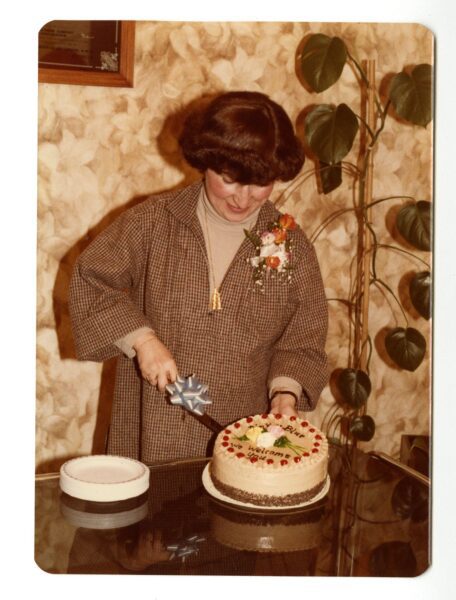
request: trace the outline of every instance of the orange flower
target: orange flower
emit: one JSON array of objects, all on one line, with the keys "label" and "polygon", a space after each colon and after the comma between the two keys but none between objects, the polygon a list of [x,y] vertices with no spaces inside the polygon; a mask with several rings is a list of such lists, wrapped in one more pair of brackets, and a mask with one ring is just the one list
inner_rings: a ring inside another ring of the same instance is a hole
[{"label": "orange flower", "polygon": [[297,226],[295,221],[293,217],[289,214],[284,214],[279,217],[279,224],[283,229],[287,230],[294,230]]},{"label": "orange flower", "polygon": [[280,263],[280,258],[276,256],[270,256],[266,258],[266,266],[272,269],[276,269],[279,267]]},{"label": "orange flower", "polygon": [[272,231],[275,237],[275,240],[274,240],[276,244],[280,244],[285,241],[287,237],[287,233],[286,229],[276,228],[275,227]]}]

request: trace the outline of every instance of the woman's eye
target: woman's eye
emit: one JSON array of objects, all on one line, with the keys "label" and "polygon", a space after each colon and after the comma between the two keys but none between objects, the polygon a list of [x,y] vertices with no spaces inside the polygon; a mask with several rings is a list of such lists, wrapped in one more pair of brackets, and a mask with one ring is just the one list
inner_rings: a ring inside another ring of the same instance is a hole
[{"label": "woman's eye", "polygon": [[222,179],[224,183],[229,184],[235,183],[234,182],[234,180],[228,176],[224,175],[222,175]]}]

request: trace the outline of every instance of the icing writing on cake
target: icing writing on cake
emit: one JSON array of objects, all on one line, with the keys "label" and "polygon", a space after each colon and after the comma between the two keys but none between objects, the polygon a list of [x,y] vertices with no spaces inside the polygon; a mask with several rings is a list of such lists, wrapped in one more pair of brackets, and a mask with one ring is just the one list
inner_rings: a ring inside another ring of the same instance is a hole
[{"label": "icing writing on cake", "polygon": [[[296,426],[289,424],[279,425],[269,418],[262,415],[260,419],[246,418],[243,428],[241,422],[237,422],[233,425],[235,432],[230,429],[225,430],[222,445],[228,453],[232,453],[237,459],[245,459],[252,462],[263,461],[271,465],[275,461],[267,460],[276,457],[280,459],[280,463],[283,467],[291,461],[300,462],[301,458],[308,457],[318,452],[319,442],[312,440],[315,429],[311,428],[306,434],[302,432],[302,428],[307,428],[309,424],[305,420]],[[275,420],[279,419],[282,415],[274,415]],[[314,439],[322,439],[318,434]]]}]

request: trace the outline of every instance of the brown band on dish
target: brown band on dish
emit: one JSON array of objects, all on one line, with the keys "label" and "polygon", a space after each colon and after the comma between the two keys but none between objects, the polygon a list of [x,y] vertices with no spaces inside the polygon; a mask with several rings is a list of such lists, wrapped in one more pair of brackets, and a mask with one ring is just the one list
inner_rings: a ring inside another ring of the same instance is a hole
[{"label": "brown band on dish", "polygon": [[224,495],[239,501],[260,506],[291,506],[303,503],[309,501],[317,495],[323,489],[326,479],[315,486],[302,492],[283,496],[274,496],[258,494],[253,494],[233,487],[220,482],[211,472],[211,479],[216,489]]}]

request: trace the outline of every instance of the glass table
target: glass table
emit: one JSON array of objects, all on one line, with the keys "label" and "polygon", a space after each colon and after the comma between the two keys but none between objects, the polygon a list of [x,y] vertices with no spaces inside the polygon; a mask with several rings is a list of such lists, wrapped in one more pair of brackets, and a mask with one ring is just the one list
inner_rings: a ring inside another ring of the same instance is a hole
[{"label": "glass table", "polygon": [[265,510],[240,508],[214,498],[202,486],[202,473],[209,459],[199,458],[150,466],[150,486],[147,493],[127,501],[111,503],[88,502],[70,497],[59,489],[59,474],[36,476],[35,527],[35,560],[39,567],[48,573],[151,574],[186,575],[358,576],[413,577],[424,572],[430,564],[430,489],[427,477],[397,464],[384,455],[367,454],[355,448],[331,447],[329,468],[330,486],[328,494],[322,499],[301,509]]}]

